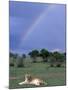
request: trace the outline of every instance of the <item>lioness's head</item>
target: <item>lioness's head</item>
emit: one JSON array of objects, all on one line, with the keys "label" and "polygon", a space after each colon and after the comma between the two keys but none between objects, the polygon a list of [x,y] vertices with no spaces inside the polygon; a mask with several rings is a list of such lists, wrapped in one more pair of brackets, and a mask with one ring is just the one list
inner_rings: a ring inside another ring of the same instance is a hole
[{"label": "lioness's head", "polygon": [[26,78],[29,82],[33,79],[32,78],[30,74],[26,74],[25,76],[25,80]]}]

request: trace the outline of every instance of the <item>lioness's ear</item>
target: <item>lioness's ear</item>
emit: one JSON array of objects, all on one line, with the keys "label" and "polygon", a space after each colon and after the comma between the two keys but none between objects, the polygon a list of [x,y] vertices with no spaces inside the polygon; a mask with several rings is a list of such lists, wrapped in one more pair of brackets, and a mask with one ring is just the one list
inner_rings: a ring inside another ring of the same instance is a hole
[{"label": "lioness's ear", "polygon": [[29,76],[31,76],[30,73]]},{"label": "lioness's ear", "polygon": [[27,78],[28,74],[25,74],[25,78]]}]

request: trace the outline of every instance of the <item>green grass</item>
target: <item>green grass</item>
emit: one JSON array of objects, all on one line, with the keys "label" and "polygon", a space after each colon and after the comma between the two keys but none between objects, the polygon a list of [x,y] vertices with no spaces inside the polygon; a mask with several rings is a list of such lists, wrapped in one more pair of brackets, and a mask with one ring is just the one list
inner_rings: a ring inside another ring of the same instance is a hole
[{"label": "green grass", "polygon": [[[33,85],[25,85],[19,86],[18,83],[22,81],[24,81],[24,75],[27,73],[29,73],[35,77],[39,77],[43,79],[43,80],[49,84],[46,86],[61,86],[66,84],[65,78],[66,80],[65,75],[65,67],[48,67],[50,66],[46,63],[33,63],[29,62],[31,63],[27,62],[26,61],[25,66],[24,68],[10,67],[10,78],[13,77],[11,78],[15,77],[17,79],[10,79],[9,82],[9,88],[26,88],[37,87]],[[43,86],[45,86],[44,84]]]}]

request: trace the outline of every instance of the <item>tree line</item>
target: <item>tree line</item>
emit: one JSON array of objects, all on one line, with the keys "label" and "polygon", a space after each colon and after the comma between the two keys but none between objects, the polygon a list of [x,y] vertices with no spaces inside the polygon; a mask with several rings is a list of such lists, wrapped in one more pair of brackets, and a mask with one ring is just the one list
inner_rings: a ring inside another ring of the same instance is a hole
[{"label": "tree line", "polygon": [[[33,50],[30,52],[28,54],[32,60],[32,63],[37,63],[37,57],[41,57],[42,59],[42,61],[40,62],[45,63],[49,63],[51,67],[55,66],[55,64],[58,68],[59,67],[61,66],[63,62],[66,62],[66,53],[65,52],[63,53],[57,52],[59,51],[51,52],[45,49],[41,49],[40,51],[37,50]],[[20,67],[24,67],[24,59],[28,56],[26,54],[22,54],[20,57],[18,54],[13,54],[11,51],[10,53],[10,58],[11,59],[10,61],[10,67],[11,66],[17,65],[15,66]],[[11,61],[13,60],[13,61],[12,63]],[[15,61],[15,65],[14,63]],[[16,61],[17,61],[17,62],[16,63]]]}]

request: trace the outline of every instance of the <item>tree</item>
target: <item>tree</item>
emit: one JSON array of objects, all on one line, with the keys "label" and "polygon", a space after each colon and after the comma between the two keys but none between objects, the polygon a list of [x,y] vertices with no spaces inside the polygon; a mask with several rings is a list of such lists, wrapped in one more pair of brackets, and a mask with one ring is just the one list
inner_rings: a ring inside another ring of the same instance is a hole
[{"label": "tree", "polygon": [[16,59],[18,58],[18,54],[14,54],[13,58]]},{"label": "tree", "polygon": [[43,62],[47,62],[47,59],[49,55],[49,51],[45,49],[43,49],[40,51],[40,55],[43,59]]},{"label": "tree", "polygon": [[63,53],[62,53],[65,64],[66,62],[66,52],[65,52]]},{"label": "tree", "polygon": [[64,61],[64,57],[62,53],[56,52],[54,52],[53,54],[54,58],[55,56],[56,62],[63,62]]},{"label": "tree", "polygon": [[10,62],[9,60],[10,66],[15,66],[16,62],[16,61],[18,54],[17,54],[10,52],[9,54],[10,58]]},{"label": "tree", "polygon": [[48,61],[51,67],[54,67],[55,62],[55,58],[53,57],[53,53],[51,51],[48,59]]},{"label": "tree", "polygon": [[10,66],[14,66],[14,61],[13,57],[10,57],[9,64]]},{"label": "tree", "polygon": [[55,59],[55,63],[57,67],[60,67],[61,65],[64,61],[64,55],[63,54],[58,52],[54,52],[53,55],[53,56]]},{"label": "tree", "polygon": [[39,57],[39,51],[38,50],[34,50],[30,52],[29,52],[28,56],[29,54],[30,56],[33,60],[33,63],[36,63],[36,59],[38,55]]},{"label": "tree", "polygon": [[17,67],[24,67],[23,56],[18,56],[17,61]]},{"label": "tree", "polygon": [[9,54],[10,57],[14,57],[14,55],[11,51]]},{"label": "tree", "polygon": [[24,60],[26,58],[26,54],[23,54],[22,57]]}]

